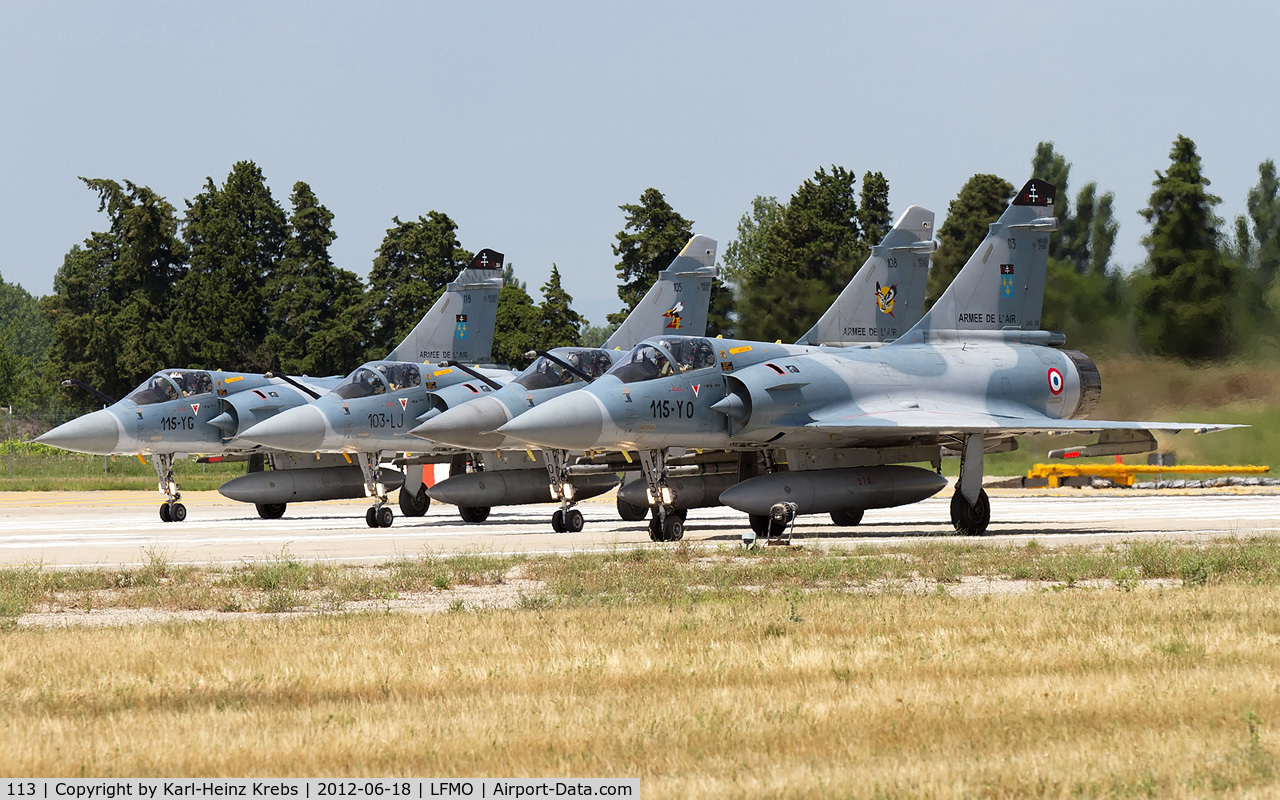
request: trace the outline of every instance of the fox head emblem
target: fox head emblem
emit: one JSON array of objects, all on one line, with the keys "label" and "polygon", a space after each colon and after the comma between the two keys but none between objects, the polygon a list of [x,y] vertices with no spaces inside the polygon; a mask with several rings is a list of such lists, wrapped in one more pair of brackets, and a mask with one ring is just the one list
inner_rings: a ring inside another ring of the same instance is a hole
[{"label": "fox head emblem", "polygon": [[897,284],[883,286],[877,281],[876,292],[876,303],[880,312],[893,316],[893,310],[896,300]]}]

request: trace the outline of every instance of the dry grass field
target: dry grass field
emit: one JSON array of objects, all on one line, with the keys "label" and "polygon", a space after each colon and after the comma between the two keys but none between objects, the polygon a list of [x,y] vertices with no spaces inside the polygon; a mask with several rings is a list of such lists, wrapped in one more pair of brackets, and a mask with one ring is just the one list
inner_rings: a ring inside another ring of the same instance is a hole
[{"label": "dry grass field", "polygon": [[[33,569],[0,573],[0,613],[11,622],[0,634],[0,774],[15,776],[213,776],[638,777],[645,797],[1271,797],[1280,785],[1280,540],[1240,540],[1207,545],[1130,545],[1098,550],[994,547],[966,542],[882,551],[744,553],[683,548],[573,557],[424,559],[370,570],[296,564],[283,555],[270,579],[250,568],[175,571],[159,560],[140,570],[54,573]],[[432,594],[517,581],[530,588],[511,609],[485,609],[454,602],[446,613],[334,612],[366,595]],[[22,624],[30,613],[83,610],[84,604],[169,611],[224,608],[219,621],[50,628]]]}]

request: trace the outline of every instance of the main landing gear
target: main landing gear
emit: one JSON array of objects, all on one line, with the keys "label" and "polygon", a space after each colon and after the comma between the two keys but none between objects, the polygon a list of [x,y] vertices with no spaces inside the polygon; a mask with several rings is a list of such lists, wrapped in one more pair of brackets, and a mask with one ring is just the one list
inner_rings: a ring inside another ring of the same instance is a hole
[{"label": "main landing gear", "polygon": [[[449,470],[450,477],[467,473],[483,471],[483,462],[479,454],[457,454],[451,460]],[[491,513],[491,507],[479,507],[459,506],[458,510],[462,521],[469,523],[483,523]]]},{"label": "main landing gear", "polygon": [[364,480],[366,494],[374,499],[374,505],[366,510],[365,519],[369,528],[381,527],[386,528],[391,527],[394,517],[393,511],[388,504],[388,493],[386,487],[379,480],[379,452],[359,452],[357,456]]},{"label": "main landing gear", "polygon": [[424,516],[430,507],[431,499],[427,493],[425,486],[419,485],[418,491],[414,493],[409,491],[407,486],[400,489],[398,493],[398,503],[402,512],[405,516],[416,517]]},{"label": "main landing gear", "polygon": [[552,516],[552,528],[556,533],[571,532],[580,532],[584,526],[584,519],[580,511],[572,507],[574,500],[574,487],[569,478],[568,469],[568,451],[561,449],[546,449],[543,454],[553,500],[560,503],[560,508]]},{"label": "main landing gear", "polygon": [[656,542],[669,541],[678,541],[683,538],[687,511],[677,510],[674,506],[674,496],[667,482],[667,462],[668,450],[643,450],[639,452],[642,472],[647,485],[649,499],[653,509],[649,524],[649,535],[651,540]]},{"label": "main landing gear", "polygon": [[956,531],[960,535],[977,536],[985,533],[991,519],[991,510],[988,496],[981,487],[984,447],[984,438],[981,432],[964,436],[959,479],[950,506],[951,520]]},{"label": "main landing gear", "polygon": [[166,496],[166,501],[159,507],[159,516],[163,522],[183,522],[187,516],[187,509],[180,501],[180,487],[174,479],[173,468],[174,454],[167,454],[157,454],[153,456],[153,466],[157,474],[159,491]]}]

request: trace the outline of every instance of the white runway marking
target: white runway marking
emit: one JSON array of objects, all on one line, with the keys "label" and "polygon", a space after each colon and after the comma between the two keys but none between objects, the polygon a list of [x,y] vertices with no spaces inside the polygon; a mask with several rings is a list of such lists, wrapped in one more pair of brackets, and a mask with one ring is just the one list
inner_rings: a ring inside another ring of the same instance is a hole
[{"label": "white runway marking", "polygon": [[[433,505],[425,517],[406,517],[398,513],[391,529],[368,528],[364,521],[365,501],[296,504],[280,520],[260,520],[252,506],[229,502],[215,493],[190,493],[184,499],[190,514],[184,523],[162,523],[157,516],[158,498],[143,492],[0,494],[0,565],[109,566],[143,563],[157,553],[174,563],[232,563],[288,555],[305,560],[373,562],[422,553],[579,551],[650,546],[646,522],[620,522],[610,499],[581,504],[587,525],[579,534],[553,534],[549,521],[554,505],[496,508],[484,525],[463,523],[452,506]],[[979,541],[1024,543],[1033,538],[1052,544],[1119,541],[1145,537],[1199,538],[1221,535],[1280,534],[1280,493],[1237,494],[1219,493],[1172,495],[1082,492],[1063,496],[1028,495],[1011,489],[992,493],[993,520],[988,535]],[[795,528],[796,539],[814,544],[890,544],[946,537],[950,540],[949,493],[914,505],[869,511],[855,528],[835,528],[826,515],[803,516]],[[690,511],[685,533],[688,541],[734,545],[747,525],[746,516],[727,508]]]}]

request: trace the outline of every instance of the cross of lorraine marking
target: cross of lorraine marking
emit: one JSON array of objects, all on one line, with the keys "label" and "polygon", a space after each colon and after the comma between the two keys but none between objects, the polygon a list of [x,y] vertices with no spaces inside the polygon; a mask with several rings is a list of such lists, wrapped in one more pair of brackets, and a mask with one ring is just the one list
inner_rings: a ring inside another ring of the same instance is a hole
[{"label": "cross of lorraine marking", "polygon": [[481,255],[481,260],[482,266],[487,268],[488,260],[487,253]]},{"label": "cross of lorraine marking", "polygon": [[1037,200],[1038,196],[1037,192],[1034,186],[1029,190],[1029,198],[1034,202]]}]

